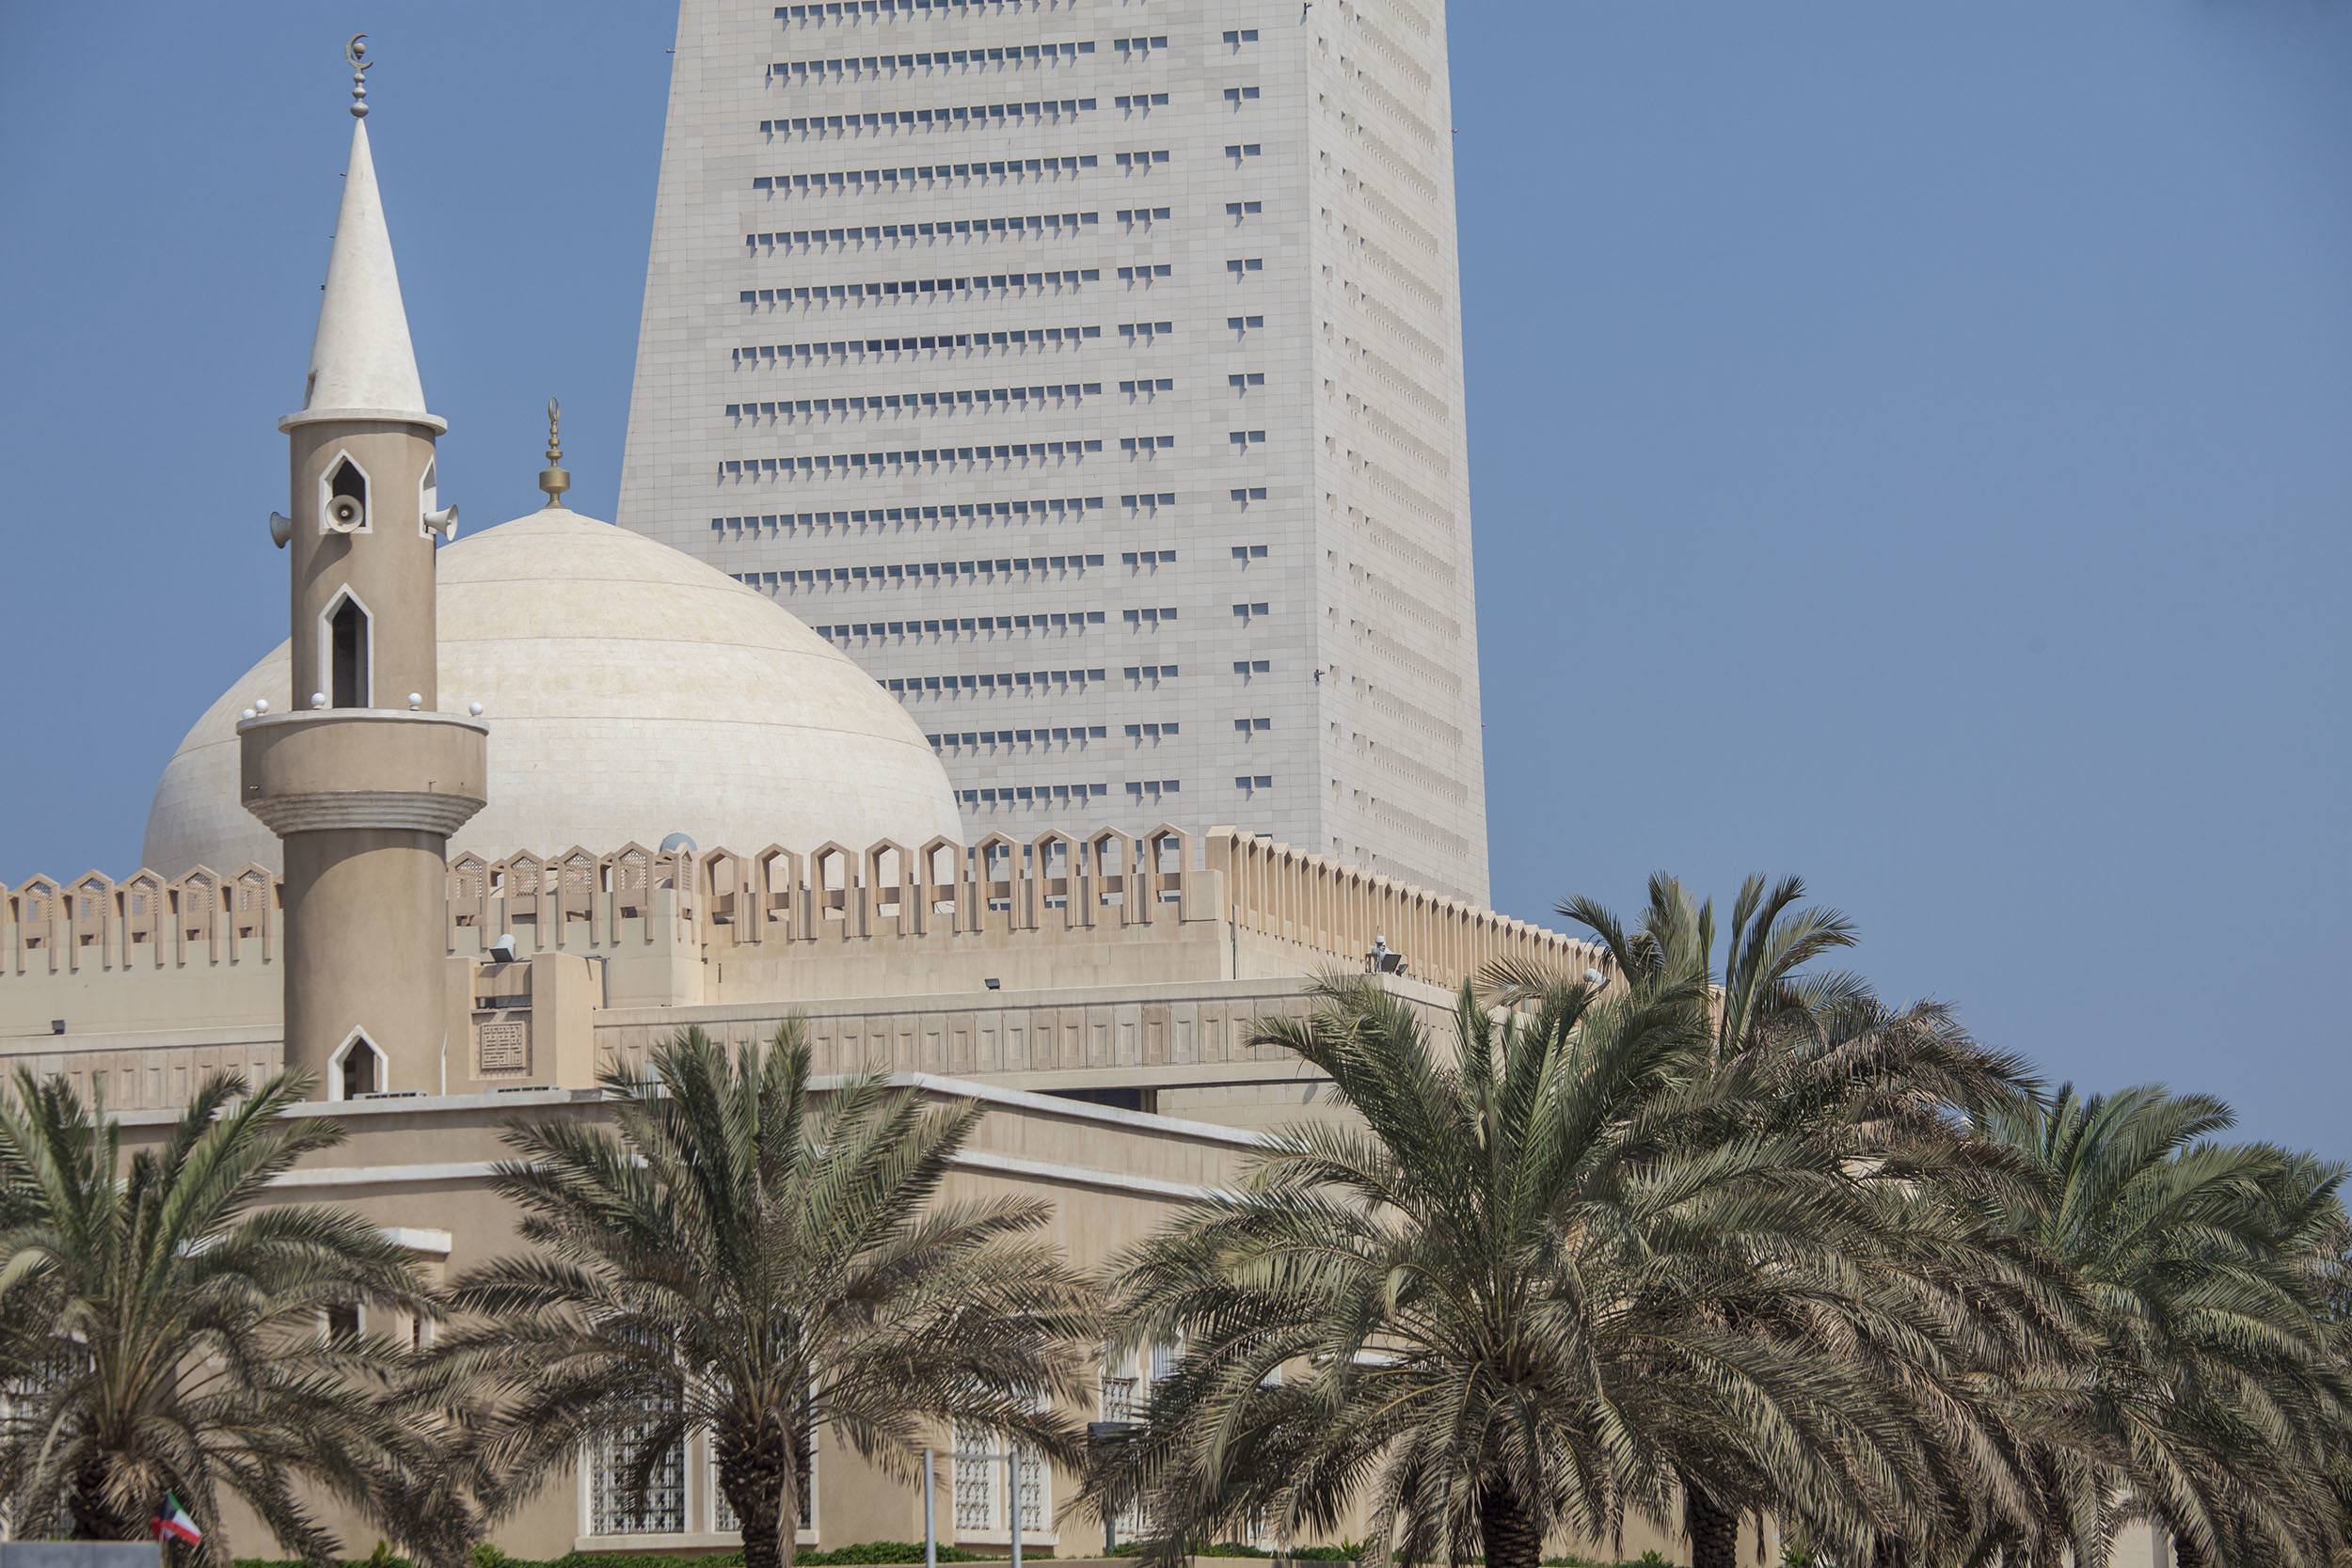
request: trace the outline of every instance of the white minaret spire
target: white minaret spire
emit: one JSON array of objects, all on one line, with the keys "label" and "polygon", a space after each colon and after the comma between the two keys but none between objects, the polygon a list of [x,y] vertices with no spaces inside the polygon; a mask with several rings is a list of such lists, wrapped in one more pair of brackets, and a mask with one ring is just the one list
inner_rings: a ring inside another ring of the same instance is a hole
[{"label": "white minaret spire", "polygon": [[345,54],[354,68],[353,112],[355,123],[340,212],[313,345],[303,413],[369,414],[445,426],[426,411],[366,128],[364,34],[349,43]]},{"label": "white minaret spire", "polygon": [[[425,410],[362,119],[357,123],[303,410],[279,421],[289,444],[289,507],[271,526],[289,556],[291,658],[298,692],[315,692],[310,706],[278,715],[259,704],[240,726],[242,802],[284,843],[283,1057],[331,1100],[441,1085],[453,1028],[463,1053],[470,981],[450,991],[445,926],[448,837],[484,805],[487,731],[478,719],[437,711],[437,546],[456,520],[439,499],[436,441],[446,426]],[[365,112],[362,39],[345,49],[354,71],[353,115]]]}]

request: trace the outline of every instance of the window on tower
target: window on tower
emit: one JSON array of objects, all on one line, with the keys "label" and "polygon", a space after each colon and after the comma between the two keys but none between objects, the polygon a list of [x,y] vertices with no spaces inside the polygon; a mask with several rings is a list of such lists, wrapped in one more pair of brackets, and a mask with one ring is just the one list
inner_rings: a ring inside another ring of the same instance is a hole
[{"label": "window on tower", "polygon": [[345,592],[328,617],[331,706],[339,708],[355,708],[370,706],[370,617],[357,599]]},{"label": "window on tower", "polygon": [[380,1052],[364,1035],[355,1033],[330,1063],[329,1099],[350,1100],[382,1092],[386,1086],[385,1061]]},{"label": "window on tower", "polygon": [[369,531],[367,478],[348,455],[338,457],[326,479],[326,492],[323,500],[326,531],[343,533]]}]

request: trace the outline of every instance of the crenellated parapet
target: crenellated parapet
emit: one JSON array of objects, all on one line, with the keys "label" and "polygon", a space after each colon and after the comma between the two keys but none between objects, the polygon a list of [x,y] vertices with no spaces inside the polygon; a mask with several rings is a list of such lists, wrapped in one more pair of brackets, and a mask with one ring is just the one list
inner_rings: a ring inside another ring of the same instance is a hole
[{"label": "crenellated parapet", "polygon": [[1229,917],[1236,927],[1344,958],[1361,958],[1379,942],[1404,960],[1404,973],[1450,990],[1493,962],[1507,959],[1549,965],[1577,973],[1613,967],[1598,945],[1265,838],[1213,828],[1207,835],[1205,865],[1221,879]]},{"label": "crenellated parapet", "polygon": [[[1406,975],[1449,989],[1501,958],[1581,968],[1603,961],[1592,944],[1313,854],[1222,827],[1198,836],[1164,826],[1137,837],[1111,829],[1082,836],[1052,831],[1023,841],[998,832],[977,841],[763,847],[518,851],[495,860],[470,851],[447,862],[445,949],[452,956],[487,959],[504,938],[521,958],[548,951],[623,958],[659,948],[696,955],[724,976],[765,973],[766,965],[860,951],[886,964],[892,952],[938,953],[967,946],[1005,952],[1108,942],[1138,945],[1230,927],[1223,943],[1254,942],[1269,965],[1297,970],[1359,963],[1377,942],[1402,957]],[[274,963],[279,948],[280,879],[257,864],[229,874],[199,866],[172,879],[145,868],[118,883],[94,871],[66,884],[37,876],[0,895],[0,980]]]},{"label": "crenellated parapet", "polygon": [[278,955],[282,884],[277,872],[250,863],[230,874],[198,865],[172,879],[145,867],[119,883],[94,870],[65,885],[38,875],[13,889],[0,888],[0,982],[14,977],[272,962]]},{"label": "crenellated parapet", "polygon": [[[1376,946],[1402,960],[1400,990],[1414,1005],[1442,1012],[1461,980],[1499,958],[1581,970],[1608,965],[1589,944],[1317,856],[1221,827],[1195,835],[1166,826],[1135,838],[1115,831],[901,845],[586,849],[456,855],[440,869],[442,983],[451,1005],[450,1045],[419,1078],[366,1091],[395,1096],[590,1085],[600,1064],[692,1022],[729,1039],[764,1036],[785,1015],[804,1014],[829,1062],[983,1074],[1048,1075],[1055,1085],[1134,1088],[1135,1075],[1215,1097],[1215,1085],[1282,1079],[1294,1070],[1249,1044],[1251,1020],[1299,1006],[1304,976],[1362,967]],[[0,892],[0,1065],[58,1074],[122,1109],[169,1107],[212,1069],[267,1073],[285,1061],[282,994],[288,962],[279,879],[262,865],[235,869],[31,879]],[[318,1080],[325,1099],[358,1094],[347,1078]]]}]

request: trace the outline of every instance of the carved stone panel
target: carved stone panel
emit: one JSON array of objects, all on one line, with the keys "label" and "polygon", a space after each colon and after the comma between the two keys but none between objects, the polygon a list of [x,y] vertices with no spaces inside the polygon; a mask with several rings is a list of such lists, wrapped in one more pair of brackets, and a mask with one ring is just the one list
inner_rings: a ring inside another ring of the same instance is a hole
[{"label": "carved stone panel", "polygon": [[527,1074],[531,1068],[530,1023],[528,1018],[495,1018],[479,1023],[476,1030],[476,1074],[484,1077],[509,1074]]}]

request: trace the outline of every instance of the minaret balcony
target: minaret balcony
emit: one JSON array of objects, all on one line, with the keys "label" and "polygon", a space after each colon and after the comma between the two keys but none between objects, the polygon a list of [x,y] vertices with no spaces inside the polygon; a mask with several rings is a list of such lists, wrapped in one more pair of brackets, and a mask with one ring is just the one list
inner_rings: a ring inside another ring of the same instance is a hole
[{"label": "minaret balcony", "polygon": [[246,719],[240,723],[243,804],[278,836],[342,829],[402,830],[448,836],[474,816],[486,800],[486,724],[477,720],[447,713],[366,708],[322,708]]}]

